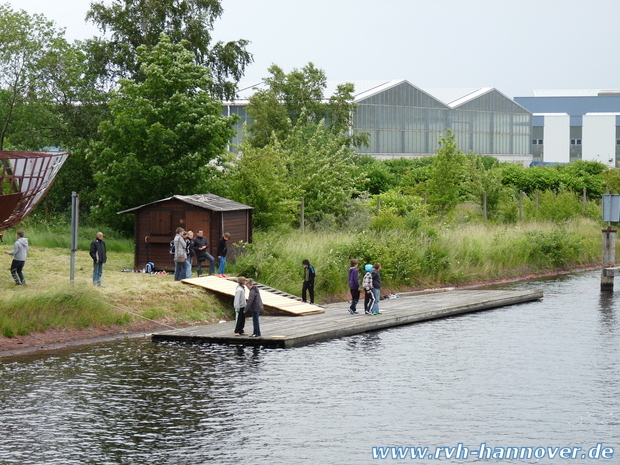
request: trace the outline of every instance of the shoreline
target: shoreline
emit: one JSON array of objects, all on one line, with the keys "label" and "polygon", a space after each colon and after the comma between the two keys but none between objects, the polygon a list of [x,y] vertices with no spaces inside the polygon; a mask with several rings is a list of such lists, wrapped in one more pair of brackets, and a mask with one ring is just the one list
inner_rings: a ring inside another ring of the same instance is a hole
[{"label": "shoreline", "polygon": [[[155,332],[164,328],[170,329],[170,325],[164,322],[148,321],[139,321],[126,326],[118,326],[99,328],[94,327],[77,330],[52,330],[41,333],[33,333],[26,336],[17,336],[11,339],[0,335],[0,358],[22,356],[48,352],[66,348],[84,346],[124,339],[134,339],[142,337],[149,337]],[[551,271],[526,275],[517,277],[477,282],[466,283],[456,286],[446,284],[436,288],[449,287],[454,287],[458,289],[472,289],[495,284],[517,282],[548,277],[558,276],[601,269],[601,265],[579,268],[568,271]],[[175,327],[193,326],[187,322],[175,325]],[[401,289],[400,293],[406,291]]]}]

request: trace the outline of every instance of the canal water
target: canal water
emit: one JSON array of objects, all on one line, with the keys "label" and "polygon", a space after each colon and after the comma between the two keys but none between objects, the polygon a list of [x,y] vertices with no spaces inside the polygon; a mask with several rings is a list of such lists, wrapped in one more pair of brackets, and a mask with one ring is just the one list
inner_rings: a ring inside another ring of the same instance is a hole
[{"label": "canal water", "polygon": [[[499,286],[503,288],[543,290],[545,297],[542,301],[385,330],[288,350],[154,343],[147,340],[116,342],[59,352],[4,359],[0,367],[0,463],[5,464],[273,464],[467,463],[546,464],[620,463],[620,294],[600,295],[598,270],[556,278]],[[411,459],[416,447],[427,447],[424,459]]]}]

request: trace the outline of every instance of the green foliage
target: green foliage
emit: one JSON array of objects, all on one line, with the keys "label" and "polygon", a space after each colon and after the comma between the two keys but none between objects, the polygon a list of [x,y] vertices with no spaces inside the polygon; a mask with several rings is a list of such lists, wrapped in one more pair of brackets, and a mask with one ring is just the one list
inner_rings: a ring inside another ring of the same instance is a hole
[{"label": "green foliage", "polygon": [[578,262],[583,243],[582,239],[575,234],[570,234],[564,228],[559,228],[546,233],[541,231],[533,231],[526,233],[531,246],[531,261],[543,268],[552,268],[568,269],[569,263]]},{"label": "green foliage", "polygon": [[176,194],[192,194],[207,189],[201,184],[208,162],[223,152],[233,133],[231,127],[234,119],[221,116],[221,104],[211,98],[207,90],[210,79],[208,69],[195,64],[191,53],[182,46],[174,44],[163,34],[160,43],[151,51],[144,47],[138,50],[145,79],[140,82],[122,79],[121,88],[110,100],[111,119],[100,125],[101,141],[94,143],[89,156],[96,169],[95,176],[100,203],[93,211],[94,215],[116,229],[129,230],[133,225],[133,219],[126,215],[117,215],[118,211]]},{"label": "green foliage", "polygon": [[437,153],[433,158],[433,163],[431,169],[431,175],[427,185],[427,190],[429,194],[429,203],[437,208],[440,212],[444,213],[455,207],[461,196],[461,184],[463,183],[465,175],[465,155],[458,149],[454,135],[449,129],[446,136],[440,138]]},{"label": "green foliage", "polygon": [[295,69],[287,75],[278,65],[272,65],[268,70],[271,76],[264,79],[267,89],[259,89],[251,96],[247,110],[253,121],[248,130],[248,142],[254,147],[263,147],[269,144],[274,137],[278,140],[286,140],[295,128],[320,125],[323,120],[332,133],[345,141],[350,147],[367,143],[367,136],[359,134],[349,134],[356,106],[353,95],[354,88],[350,83],[339,85],[334,95],[325,102],[326,77],[324,71],[317,68],[311,62],[301,69]]},{"label": "green foliage", "polygon": [[89,41],[90,52],[93,57],[93,65],[112,78],[123,77],[141,80],[144,72],[136,58],[140,53],[139,47],[145,46],[149,49],[156,47],[160,40],[161,33],[167,35],[174,44],[183,44],[190,52],[196,64],[206,66],[212,70],[212,80],[207,83],[207,88],[210,93],[222,99],[233,99],[235,94],[236,84],[243,75],[246,66],[253,61],[253,57],[246,49],[249,42],[243,39],[236,41],[212,43],[213,24],[222,15],[223,11],[220,0],[151,0],[147,2],[131,0],[113,0],[112,2],[102,1],[91,3],[87,19],[95,23],[103,32],[107,32],[109,38]]},{"label": "green foliage", "polygon": [[526,193],[532,193],[537,190],[541,191],[550,190],[560,190],[569,189],[579,193],[585,188],[588,196],[592,198],[598,198],[603,192],[603,181],[602,174],[606,167],[602,163],[587,161],[578,161],[567,165],[539,166],[529,168],[508,164],[502,164],[503,178],[503,184],[517,189]]},{"label": "green foliage", "polygon": [[498,164],[492,163],[487,159],[493,157],[483,157],[479,155],[471,154],[466,157],[464,165],[465,172],[464,176],[465,180],[462,187],[468,197],[483,208],[485,194],[486,198],[487,213],[489,218],[493,217],[499,206],[500,201],[505,195],[505,188],[502,183],[502,174],[500,170],[493,168]]},{"label": "green foliage", "polygon": [[359,175],[363,175],[366,181],[359,186],[359,190],[375,195],[379,194],[393,188],[396,184],[396,179],[385,162],[381,161],[370,155],[360,155],[355,158],[355,166]]}]

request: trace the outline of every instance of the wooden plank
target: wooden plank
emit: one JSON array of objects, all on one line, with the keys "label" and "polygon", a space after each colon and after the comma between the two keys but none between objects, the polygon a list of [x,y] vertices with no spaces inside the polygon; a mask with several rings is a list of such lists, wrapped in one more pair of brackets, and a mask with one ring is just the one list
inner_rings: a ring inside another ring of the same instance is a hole
[{"label": "wooden plank", "polygon": [[[290,318],[279,316],[261,316],[261,327],[262,337],[254,338],[234,336],[234,321],[211,325],[205,325],[153,334],[153,340],[252,345],[280,348],[296,347],[310,343],[434,319],[487,310],[542,299],[542,291],[463,290],[453,290],[441,292],[404,296],[400,298],[380,301],[381,315],[349,314],[347,302],[325,305],[323,314],[310,315],[303,318]],[[251,320],[246,323],[251,326]]]},{"label": "wooden plank", "polygon": [[[280,295],[276,295],[265,289],[261,289],[261,297],[264,305],[279,310],[300,316],[325,312],[322,307],[312,304],[306,303]],[[205,276],[198,278],[191,278],[182,280],[183,283],[197,286],[226,295],[234,297],[238,283],[232,279],[225,279],[214,276]],[[246,287],[246,299],[249,292]]]}]

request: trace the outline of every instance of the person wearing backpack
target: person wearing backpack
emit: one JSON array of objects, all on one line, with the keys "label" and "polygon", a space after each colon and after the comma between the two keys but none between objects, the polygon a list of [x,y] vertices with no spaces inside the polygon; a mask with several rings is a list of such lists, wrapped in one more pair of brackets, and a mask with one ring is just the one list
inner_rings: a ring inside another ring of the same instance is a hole
[{"label": "person wearing backpack", "polygon": [[176,231],[176,235],[173,241],[175,269],[174,276],[174,281],[179,281],[185,278],[186,267],[185,263],[187,259],[187,255],[186,244],[183,233],[185,233],[184,228],[178,227]]},{"label": "person wearing backpack", "polygon": [[310,263],[308,259],[303,259],[302,264],[304,267],[304,280],[302,286],[302,301],[307,303],[307,293],[309,293],[310,299],[310,303],[314,304],[314,285],[316,274],[314,267]]}]

